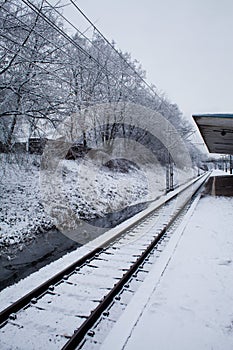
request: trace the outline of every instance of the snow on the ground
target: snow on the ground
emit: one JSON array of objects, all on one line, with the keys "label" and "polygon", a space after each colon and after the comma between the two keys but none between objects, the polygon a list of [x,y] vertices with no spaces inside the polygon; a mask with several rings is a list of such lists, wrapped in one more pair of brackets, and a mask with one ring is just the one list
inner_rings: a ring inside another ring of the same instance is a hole
[{"label": "snow on the ground", "polygon": [[[102,247],[106,241],[111,241],[117,234],[118,236],[119,231],[124,230],[134,222],[135,218],[138,220],[155,208],[160,206],[166,200],[176,195],[180,189],[179,188],[169,193],[164,197],[163,196],[149,205],[148,208],[139,213],[134,217],[132,217],[113,228],[94,240],[70,253],[65,254],[64,256],[57,260],[45,266],[36,272],[19,281],[19,282],[2,290],[0,293],[0,308],[3,309],[7,307],[21,297],[42,283],[49,279],[53,275],[57,273],[62,269],[63,269],[92,250],[98,247]],[[184,184],[181,189],[186,187],[188,185]],[[192,182],[196,180],[194,179]]]},{"label": "snow on the ground", "polygon": [[110,333],[102,346],[101,350],[112,348],[116,350],[135,350],[143,348],[148,350],[156,348],[162,350],[213,350],[233,350],[233,298],[232,294],[233,286],[233,231],[232,226],[233,198],[207,196],[200,200],[191,218],[183,229],[178,229],[159,259],[115,326]]},{"label": "snow on the ground", "polygon": [[[40,185],[40,176],[39,161],[38,157],[30,156],[28,162],[24,160],[21,164],[17,159],[11,159],[9,163],[6,159],[2,159],[2,166],[0,172],[1,207],[0,218],[1,223],[0,234],[0,242],[1,246],[7,246],[16,243],[22,243],[39,233],[52,227],[53,225],[51,217],[45,213],[41,198]],[[113,210],[120,209],[127,205],[136,203],[144,197],[146,193],[145,180],[142,173],[132,171],[127,174],[115,174],[108,171],[102,171],[101,177],[95,178],[94,187],[90,180],[90,170],[94,173],[95,169],[91,168],[90,164],[82,164],[81,168],[73,161],[64,161],[62,165],[63,167],[63,194],[68,199],[70,207],[80,218],[90,218],[94,216],[103,215],[107,212],[109,207]],[[79,184],[80,180],[85,186],[80,190]],[[120,179],[121,186],[120,191],[118,184]]]},{"label": "snow on the ground", "polygon": [[73,212],[80,218],[90,218],[98,216],[102,216],[107,213],[119,210],[129,205],[135,204],[144,200],[148,192],[147,188],[145,175],[140,171],[136,169],[131,169],[128,173],[114,172],[104,167],[100,169],[91,162],[87,160],[73,161],[65,160],[61,162],[63,174],[63,194],[68,200],[69,205]]},{"label": "snow on the ground", "polygon": [[[162,195],[165,191],[165,168],[157,165],[152,165],[142,170],[136,168],[130,169],[128,173],[114,172],[105,167],[99,168],[93,163],[87,160],[63,160],[60,164],[60,168],[62,180],[62,190],[58,191],[57,195],[62,197],[74,214],[81,219],[86,219],[103,216],[107,213],[121,210],[127,206],[136,204],[142,202],[153,200]],[[0,230],[0,247],[9,246],[16,243],[20,245],[31,239],[36,235],[49,229],[53,226],[53,218],[50,217],[49,212],[45,212],[41,196],[40,181],[40,160],[39,156],[31,155],[23,155],[15,157],[1,154],[1,160],[2,166],[0,170],[1,207],[0,216],[1,225]],[[183,183],[194,176],[191,170],[189,176],[186,171],[175,171],[177,178],[176,182]],[[52,188],[53,193],[58,190]]]},{"label": "snow on the ground", "polygon": [[214,171],[213,169],[211,176],[222,176],[231,175],[229,169],[227,172],[219,169],[215,169]]},{"label": "snow on the ground", "polygon": [[45,214],[40,198],[39,179],[39,164],[38,157],[32,156],[27,160],[24,158],[21,163],[19,158],[13,159],[15,158],[5,155],[1,155],[0,182],[0,199],[1,203],[0,220],[0,247],[7,246],[16,243],[22,243],[33,238],[37,234],[49,229],[53,226],[51,219],[48,215]]},{"label": "snow on the ground", "polygon": [[0,292],[0,309],[2,310],[4,309],[23,296],[30,292],[30,291],[46,281],[54,275],[69,266],[75,261],[81,258],[85,255],[89,253],[91,249],[87,246],[83,246],[78,248],[74,251],[66,254],[59,259],[47,265],[23,279],[22,279],[17,283],[8,287],[7,287]]}]

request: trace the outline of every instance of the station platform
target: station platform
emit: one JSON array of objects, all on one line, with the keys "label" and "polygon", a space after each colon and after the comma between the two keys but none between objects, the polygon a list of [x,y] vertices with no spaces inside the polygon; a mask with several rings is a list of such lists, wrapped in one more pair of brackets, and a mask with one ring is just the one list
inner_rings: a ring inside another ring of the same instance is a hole
[{"label": "station platform", "polygon": [[181,225],[175,232],[146,278],[101,346],[101,350],[135,350],[139,349],[154,350],[233,350],[233,344],[233,217],[233,196],[229,195],[233,188],[233,176],[223,176],[217,177],[218,173],[214,173],[200,199],[195,200]]}]

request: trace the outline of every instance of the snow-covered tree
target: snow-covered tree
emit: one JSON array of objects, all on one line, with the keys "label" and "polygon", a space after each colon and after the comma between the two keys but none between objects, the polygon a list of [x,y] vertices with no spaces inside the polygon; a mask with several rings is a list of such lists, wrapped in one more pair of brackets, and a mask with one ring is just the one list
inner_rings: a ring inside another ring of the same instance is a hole
[{"label": "snow-covered tree", "polygon": [[[61,54],[62,40],[57,32],[36,13],[21,3],[10,2],[4,2],[0,9],[0,35],[2,40],[0,50],[1,59],[0,82],[1,93],[0,108],[0,121],[4,131],[4,142],[7,148],[11,148],[18,128],[21,124],[25,130],[25,133],[29,136],[36,131],[40,134],[43,133],[43,128],[45,124],[53,126],[60,120],[60,113],[64,107],[64,91],[59,74],[60,68],[63,63],[61,59]],[[51,10],[41,7],[40,10],[44,12],[46,16],[56,22],[57,20]]]}]

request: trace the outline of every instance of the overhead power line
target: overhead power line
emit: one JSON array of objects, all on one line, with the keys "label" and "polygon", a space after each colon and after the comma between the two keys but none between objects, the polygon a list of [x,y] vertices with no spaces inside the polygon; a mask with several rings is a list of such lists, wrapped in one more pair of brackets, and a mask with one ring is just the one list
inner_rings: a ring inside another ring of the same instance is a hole
[{"label": "overhead power line", "polygon": [[[123,82],[123,79],[119,84],[119,76],[115,76],[115,74],[108,70],[106,66],[99,62],[99,60],[94,57],[71,37],[61,28],[50,19],[43,11],[42,5],[40,8],[33,3],[32,1],[28,0],[22,0],[23,3],[30,8],[35,12],[56,31],[63,37],[71,44],[75,47],[87,57],[100,67],[110,76],[112,76],[120,86],[125,87],[132,94],[132,90]],[[93,28],[120,58],[130,69],[139,79],[149,90],[156,98],[161,101],[160,106],[157,106],[156,110],[160,109],[163,104],[172,114],[173,112],[167,102],[157,94],[153,88],[149,85],[127,60],[109,41],[98,29],[95,25],[83,12],[77,5],[73,0],[70,0],[71,3],[80,13],[88,22]],[[76,26],[73,25],[66,17],[56,10],[57,13],[71,25],[80,33],[81,33]],[[43,0],[42,3],[45,2],[55,11],[55,8],[47,0]],[[88,39],[91,44],[95,47],[92,42]],[[123,72],[127,75],[131,76],[130,75],[125,72]],[[115,64],[117,63],[110,60]]]},{"label": "overhead power line", "polygon": [[[90,43],[92,47],[93,47],[98,51],[104,56],[108,59],[108,61],[112,62],[115,66],[119,67],[119,63],[115,61],[108,55],[96,45],[93,42],[93,41],[88,38],[82,31],[78,29],[76,25],[75,25],[65,16],[54,6],[48,1],[46,0],[44,0],[50,7],[51,8],[64,20],[82,37],[89,43]],[[123,62],[128,64],[126,65],[129,66],[129,65],[126,60],[122,60],[122,57],[120,57]],[[124,72],[127,76],[131,77],[133,76],[126,72]],[[140,75],[134,70],[134,73],[138,76]],[[130,69],[132,70],[132,68],[130,65]]]},{"label": "overhead power line", "polygon": [[[46,16],[40,8],[39,8],[30,1],[28,0],[20,0],[26,5],[32,9],[35,12],[42,18],[55,30],[85,55],[91,60],[93,61],[105,71],[108,75],[113,77],[118,83],[119,77],[117,77],[102,64],[96,59],[87,51],[73,39],[63,30]],[[129,88],[125,85],[124,85],[126,89],[127,89],[131,92]]]},{"label": "overhead power line", "polygon": [[[56,43],[55,42],[50,40],[34,28],[30,26],[26,23],[20,19],[8,10],[6,8],[2,7],[3,10],[8,13],[15,19],[20,23],[23,24],[25,30],[29,32],[32,32],[39,36],[44,40],[49,43],[59,51],[63,53],[69,58],[70,58],[69,64],[72,65],[72,61],[74,66],[83,67],[81,64],[76,61],[74,61],[74,57],[73,57],[69,54],[67,50],[65,50],[60,46],[56,45]],[[33,49],[24,45],[25,48],[26,46],[29,50],[33,51]],[[89,67],[85,69],[87,69],[92,72],[94,71]],[[8,23],[10,23],[15,24],[10,20],[8,18]],[[54,62],[54,61],[51,63],[63,63],[61,62]],[[5,35],[1,33],[0,36],[4,36]],[[8,39],[12,41],[12,39],[9,39],[8,37]],[[63,43],[63,48],[64,46],[64,41]],[[3,19],[1,16],[0,19]]]},{"label": "overhead power line", "polygon": [[164,103],[164,101],[145,80],[140,75],[130,64],[125,58],[105,36],[100,31],[95,25],[84,13],[80,8],[75,2],[74,0],[70,0],[70,1],[73,5],[88,22],[94,29],[105,41],[119,56],[127,65],[140,79],[150,90],[152,93]]}]

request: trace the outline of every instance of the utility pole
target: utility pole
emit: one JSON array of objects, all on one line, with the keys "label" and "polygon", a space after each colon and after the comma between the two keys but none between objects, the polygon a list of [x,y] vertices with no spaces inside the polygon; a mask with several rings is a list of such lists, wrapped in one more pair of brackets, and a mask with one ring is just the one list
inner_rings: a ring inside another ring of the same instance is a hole
[{"label": "utility pole", "polygon": [[166,191],[167,193],[174,190],[174,173],[173,162],[171,158],[169,151],[168,153],[168,161],[166,167]]},{"label": "utility pole", "polygon": [[228,158],[226,154],[225,159],[225,170],[227,173],[228,169]]}]

